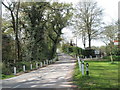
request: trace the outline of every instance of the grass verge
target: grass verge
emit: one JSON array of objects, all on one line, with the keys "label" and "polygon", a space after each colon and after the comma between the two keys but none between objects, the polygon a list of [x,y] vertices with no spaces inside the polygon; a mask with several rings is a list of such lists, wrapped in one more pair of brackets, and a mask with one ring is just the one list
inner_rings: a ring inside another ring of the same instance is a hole
[{"label": "grass verge", "polygon": [[8,78],[15,77],[15,75],[6,75],[2,74],[2,79],[7,79]]},{"label": "grass verge", "polygon": [[[92,90],[93,90],[94,87],[94,90],[98,90],[102,88],[102,89],[105,88],[105,89],[108,88],[118,88],[118,65],[119,61],[115,61],[114,64],[110,64],[112,63],[110,61],[85,61],[85,65],[86,63],[87,62],[89,63],[89,76],[84,75],[83,77],[81,73],[79,70],[78,64],[77,62],[73,77],[73,81],[78,87],[79,88],[88,88]],[[86,72],[85,73],[86,75]]]}]

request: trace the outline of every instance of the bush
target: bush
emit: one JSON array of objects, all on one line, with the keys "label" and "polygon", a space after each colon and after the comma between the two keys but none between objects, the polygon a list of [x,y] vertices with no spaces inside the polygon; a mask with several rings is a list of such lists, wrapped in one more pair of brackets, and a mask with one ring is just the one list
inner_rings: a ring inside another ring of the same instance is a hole
[{"label": "bush", "polygon": [[71,55],[80,55],[78,56],[83,55],[84,51],[82,48],[74,46],[71,46],[67,44],[64,44],[62,47],[62,49],[64,53],[67,53]]},{"label": "bush", "polygon": [[119,61],[120,60],[120,56],[118,56],[114,55],[113,58],[114,61]]},{"label": "bush", "polygon": [[[120,61],[120,56],[113,55],[113,60],[116,61]],[[110,57],[111,56],[104,56],[103,59],[111,60]]]},{"label": "bush", "polygon": [[84,53],[84,57],[85,56],[89,58],[90,56],[95,57],[95,53],[93,49],[85,49]]},{"label": "bush", "polygon": [[2,74],[8,75],[12,74],[11,68],[9,68],[6,64],[2,63]]}]

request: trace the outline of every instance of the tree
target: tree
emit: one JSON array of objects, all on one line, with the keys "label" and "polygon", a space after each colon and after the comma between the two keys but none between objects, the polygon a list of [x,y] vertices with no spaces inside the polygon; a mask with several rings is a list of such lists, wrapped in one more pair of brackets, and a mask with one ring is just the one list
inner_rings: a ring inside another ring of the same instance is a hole
[{"label": "tree", "polygon": [[21,59],[20,55],[21,57],[20,52],[20,43],[18,35],[19,37],[19,30],[18,32],[19,28],[19,24],[18,26],[19,22],[19,19],[18,21],[19,16],[18,15],[20,6],[20,2],[11,2],[7,4],[9,5],[6,5],[3,1],[2,3],[7,10],[9,10],[10,14],[12,19],[11,18],[12,27],[14,31],[15,35],[15,42],[16,40],[15,46],[16,46],[15,50],[16,54],[15,52],[16,56],[14,60],[14,62],[15,64],[17,59],[19,61]]},{"label": "tree", "polygon": [[47,28],[46,29],[47,17],[47,11],[50,4],[47,2],[40,2],[34,3],[36,2],[33,2],[29,3],[22,3],[22,9],[21,9],[25,16],[24,18],[25,24],[23,22],[24,26],[26,26],[25,30],[27,34],[27,37],[25,37],[27,41],[29,41],[27,49],[28,48],[29,57],[32,58],[30,59],[34,58],[34,60],[38,60],[39,59],[44,60],[42,59],[47,59],[47,55],[50,55],[46,53],[50,50],[47,49],[47,45],[45,40],[46,36],[45,35]]},{"label": "tree", "polygon": [[113,52],[116,47],[114,45],[114,39],[115,41],[117,39],[118,31],[117,27],[118,29],[117,25],[115,25],[114,23],[106,26],[105,26],[103,31],[101,35],[101,37],[103,40],[103,41],[106,45],[106,49],[108,54],[111,55],[111,60],[113,63],[112,54],[115,54]]},{"label": "tree", "polygon": [[97,37],[100,33],[100,24],[102,24],[101,19],[102,19],[101,15],[102,17],[102,11],[103,11],[102,9],[98,7],[96,2],[92,2],[93,1],[89,2],[79,2],[76,7],[75,13],[75,17],[73,18],[74,20],[75,31],[74,32],[78,34],[76,35],[81,35],[82,37],[83,43],[85,48],[85,43],[87,38],[89,43],[89,48],[91,48],[91,41],[92,39],[96,39]]},{"label": "tree", "polygon": [[48,26],[49,24],[48,28],[49,30],[48,35],[50,39],[51,39],[53,44],[52,43],[51,54],[50,58],[53,58],[56,52],[57,46],[61,40],[62,30],[64,28],[67,26],[72,15],[71,8],[72,10],[72,8],[71,4],[66,4],[55,2],[51,5],[51,10],[49,15],[49,19],[48,24],[49,22]]},{"label": "tree", "polygon": [[[51,59],[55,57],[57,47],[59,43],[62,39],[61,37],[62,31],[63,28],[67,26],[70,19],[72,15],[71,10],[71,6],[70,4],[66,4],[54,2],[55,3],[43,2],[21,2],[18,9],[18,2],[14,2],[7,5],[3,3],[3,4],[11,14],[10,13],[10,18],[4,21],[8,21],[10,22],[8,26],[7,27],[4,23],[3,30],[3,31],[11,31],[11,33],[6,33],[8,34],[14,39],[15,39],[17,47],[16,48],[17,50],[19,46],[19,53],[19,54],[22,59],[20,60],[25,61],[35,60],[34,61],[40,60],[42,61],[47,59]],[[14,32],[13,34],[12,36],[12,32]],[[9,27],[9,30],[8,29]],[[19,42],[19,45],[18,44]]]}]

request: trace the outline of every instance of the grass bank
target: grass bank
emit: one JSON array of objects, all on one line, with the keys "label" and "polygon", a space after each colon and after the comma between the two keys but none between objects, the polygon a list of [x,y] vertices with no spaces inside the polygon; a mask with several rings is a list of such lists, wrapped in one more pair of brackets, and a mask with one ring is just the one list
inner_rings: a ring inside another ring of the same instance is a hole
[{"label": "grass bank", "polygon": [[[88,62],[89,64],[89,76],[85,76],[87,75],[82,76],[81,72],[79,70],[78,64],[77,62],[73,77],[73,81],[78,87],[79,88],[88,88],[92,90],[96,88],[98,90],[102,88],[102,89],[105,88],[105,89],[108,88],[118,88],[118,64],[120,63],[119,61],[115,61],[114,65],[113,63],[112,65],[110,61],[85,61],[85,63]],[[86,72],[85,73],[86,75]]]}]

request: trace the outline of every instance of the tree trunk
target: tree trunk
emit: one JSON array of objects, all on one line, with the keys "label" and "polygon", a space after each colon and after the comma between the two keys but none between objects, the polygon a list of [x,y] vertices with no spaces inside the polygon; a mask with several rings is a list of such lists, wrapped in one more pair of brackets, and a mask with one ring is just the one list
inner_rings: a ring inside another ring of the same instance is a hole
[{"label": "tree trunk", "polygon": [[83,45],[85,50],[86,46],[86,39],[85,34],[83,34],[82,39]]},{"label": "tree trunk", "polygon": [[88,35],[88,36],[89,48],[90,50],[91,48],[91,34]]},{"label": "tree trunk", "polygon": [[85,50],[86,47],[86,40],[84,36],[84,42],[83,40],[84,48]]},{"label": "tree trunk", "polygon": [[112,63],[113,63],[113,59],[111,51],[110,53],[110,58]]},{"label": "tree trunk", "polygon": [[52,59],[54,56],[56,52],[57,43],[54,43],[52,49],[52,51],[50,59]]},{"label": "tree trunk", "polygon": [[17,50],[17,60],[20,61],[20,42],[18,36],[18,14],[19,10],[20,2],[18,2],[16,15],[16,20],[15,27],[16,25],[15,29],[16,33],[15,32],[16,36],[16,40]]}]

